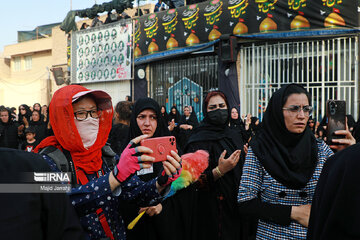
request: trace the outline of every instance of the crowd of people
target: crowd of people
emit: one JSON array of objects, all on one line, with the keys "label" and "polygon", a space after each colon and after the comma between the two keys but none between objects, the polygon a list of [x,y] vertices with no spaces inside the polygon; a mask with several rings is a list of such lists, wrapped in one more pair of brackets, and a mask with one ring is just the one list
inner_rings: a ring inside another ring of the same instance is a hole
[{"label": "crowd of people", "polygon": [[[262,121],[248,114],[240,116],[237,106],[230,106],[225,94],[220,91],[210,91],[204,99],[202,108],[204,116],[200,122],[192,106],[184,106],[182,116],[175,105],[168,112],[165,106],[160,106],[153,98],[142,98],[132,102],[130,97],[112,106],[111,97],[103,91],[87,89],[77,85],[66,86],[56,91],[47,110],[47,105],[34,104],[31,108],[24,104],[20,106],[18,115],[15,109],[1,108],[0,147],[18,148],[40,154],[52,171],[72,172],[72,189],[68,194],[69,200],[76,211],[86,239],[224,239],[228,240],[267,239],[330,239],[335,236],[339,239],[358,239],[360,235],[356,225],[346,225],[347,218],[357,220],[349,213],[342,216],[340,210],[358,209],[354,205],[360,194],[351,199],[351,192],[358,174],[343,177],[341,188],[336,184],[336,177],[352,171],[342,165],[358,166],[354,161],[336,161],[354,155],[358,147],[352,133],[356,133],[357,128],[348,115],[347,123],[352,125],[334,133],[344,137],[328,144],[324,141],[326,126],[311,118],[311,99],[306,89],[296,83],[284,86],[272,95]],[[196,153],[200,149],[209,153],[208,166],[196,182],[167,198],[172,184],[182,173],[182,154]],[[158,162],[150,155],[154,150],[138,145],[142,139],[175,136],[178,150],[168,155],[166,161]],[[125,228],[140,212],[145,212],[145,217],[131,230]],[[338,191],[352,200],[332,200],[331,196],[339,196]],[[319,205],[326,205],[326,213]],[[325,183],[333,183],[334,189]],[[354,204],[344,207],[342,203]],[[332,227],[326,226],[328,220]]]},{"label": "crowd of people", "polygon": [[10,108],[4,106],[0,106],[0,147],[19,149],[25,150],[31,153],[39,143],[48,136],[52,135],[52,131],[48,116],[48,108],[46,104],[42,106],[38,103],[34,103],[31,107],[25,104],[20,105],[17,110],[14,106]]}]

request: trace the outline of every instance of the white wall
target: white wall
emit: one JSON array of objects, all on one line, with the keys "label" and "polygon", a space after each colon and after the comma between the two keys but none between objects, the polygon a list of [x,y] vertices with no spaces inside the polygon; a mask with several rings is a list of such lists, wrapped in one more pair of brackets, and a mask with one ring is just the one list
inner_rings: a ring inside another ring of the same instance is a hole
[{"label": "white wall", "polygon": [[119,101],[124,101],[127,95],[131,95],[130,92],[130,80],[125,80],[121,81],[111,82],[91,83],[83,84],[81,85],[89,89],[95,90],[102,90],[106,92],[112,97],[112,102],[114,107]]}]

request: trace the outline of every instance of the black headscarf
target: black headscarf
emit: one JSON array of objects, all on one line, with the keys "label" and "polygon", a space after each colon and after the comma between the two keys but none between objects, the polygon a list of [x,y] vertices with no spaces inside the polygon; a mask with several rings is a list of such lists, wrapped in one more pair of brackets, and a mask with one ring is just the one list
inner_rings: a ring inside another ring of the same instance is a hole
[{"label": "black headscarf", "polygon": [[[23,104],[19,106],[18,113],[18,121],[20,125],[23,124],[24,124],[23,119],[24,116],[26,118],[29,123],[31,118],[32,113],[29,106],[25,104]],[[21,113],[20,109],[21,107],[25,108],[26,113],[23,116]]]},{"label": "black headscarf", "polygon": [[163,104],[160,109],[164,108],[165,109],[165,112],[164,113],[160,113],[160,116],[165,119],[167,120],[168,118],[168,113],[166,111],[167,111],[165,106]]},{"label": "black headscarf", "polygon": [[179,125],[184,124],[188,124],[193,126],[194,127],[198,126],[198,120],[196,115],[194,111],[193,110],[190,114],[189,118],[187,120],[185,114],[181,116],[181,118],[179,124]]},{"label": "black headscarf", "polygon": [[259,130],[261,128],[261,124],[259,122],[257,126],[256,123],[259,119],[256,117],[251,117],[251,122],[249,128],[250,126],[251,131],[255,132]]},{"label": "black headscarf", "polygon": [[[128,138],[121,150],[122,151],[131,140],[143,134],[142,133],[138,125],[136,120],[138,115],[143,111],[149,109],[155,111],[157,117],[160,116],[160,107],[158,103],[154,99],[150,98],[140,98],[135,102],[133,110],[131,116],[130,121]],[[153,138],[155,137],[170,136],[170,133],[167,127],[163,125],[163,121],[159,121],[158,117],[157,127],[153,136],[151,137]],[[153,164],[154,168],[154,174],[141,175],[140,178],[144,181],[148,181],[157,175],[162,168],[162,162],[158,162]]]},{"label": "black headscarf", "polygon": [[[231,116],[231,111],[229,107],[228,110],[228,118],[226,122],[222,125],[216,125],[211,122],[208,116],[206,101],[203,101],[203,107],[202,105],[204,117],[202,121],[199,126],[194,129],[192,134],[188,141],[187,145],[193,142],[213,140],[229,139],[233,140],[231,142],[237,145],[234,149],[243,149],[243,142],[240,135],[233,131],[228,127]],[[227,99],[225,98],[225,102],[227,106],[229,106]],[[228,151],[227,155],[230,152]]]},{"label": "black headscarf", "polygon": [[[127,140],[122,148],[121,152],[131,140],[143,134],[142,133],[136,121],[137,117],[142,111],[151,109],[156,113],[157,119],[157,127],[152,137],[156,137],[169,136],[170,134],[168,128],[164,126],[163,121],[159,118],[161,113],[159,104],[153,99],[149,98],[140,98],[135,102],[130,119],[129,132]],[[126,224],[130,223],[138,214],[139,208],[137,204],[126,201],[122,199],[119,205],[120,212]],[[136,235],[143,235],[143,232],[149,232],[148,228],[152,229],[156,227],[156,223],[153,219],[149,219],[148,217],[144,216],[144,220],[140,221],[136,227],[139,232],[135,231],[131,231],[127,232],[129,239],[136,239],[140,238]],[[162,162],[154,162],[153,165],[153,171],[145,174],[139,174],[138,177],[143,181],[147,182],[159,175],[163,168]]]},{"label": "black headscarf", "polygon": [[[315,134],[316,122],[316,120],[311,117],[313,116],[310,116],[308,121],[307,124],[313,134]],[[314,125],[311,129],[310,125],[310,121],[313,122],[313,126]]]},{"label": "black headscarf", "polygon": [[41,115],[40,111],[36,110],[33,110],[33,112],[37,112],[39,115],[39,120],[36,121],[32,120],[30,121],[29,125],[32,126],[40,125],[44,125],[45,123],[42,119],[42,113]]},{"label": "black headscarf", "polygon": [[252,140],[250,144],[255,154],[268,173],[279,182],[291,189],[300,189],[306,186],[313,174],[317,161],[317,148],[316,139],[307,126],[303,132],[298,134],[289,132],[286,127],[282,107],[284,106],[286,97],[292,94],[306,94],[310,104],[311,102],[307,92],[301,85],[294,84],[284,86],[273,94],[269,102],[264,116],[262,128],[259,132]]},{"label": "black headscarf", "polygon": [[237,111],[238,118],[236,119],[231,118],[231,114],[230,116],[230,128],[235,128],[239,126],[245,127],[244,126],[244,124],[242,120],[241,119],[238,109],[236,107],[232,107],[230,113],[230,115],[232,110],[232,109],[236,109]]},{"label": "black headscarf", "polygon": [[163,104],[160,109],[164,108],[165,110],[165,112],[163,114],[160,110],[160,116],[159,118],[162,122],[163,120],[163,124],[166,126],[168,126],[168,113],[166,111],[167,111],[165,106]]},{"label": "black headscarf", "polygon": [[[142,135],[142,133],[138,125],[136,120],[138,115],[143,111],[147,109],[151,109],[151,110],[155,111],[158,120],[161,113],[159,104],[153,99],[151,98],[139,98],[134,105],[134,106],[130,120],[129,133],[127,144],[131,139],[133,139],[141,135]],[[157,127],[155,132],[153,136],[151,137],[169,136],[170,134],[168,129],[165,125],[164,127],[163,121],[157,121]]]},{"label": "black headscarf", "polygon": [[[175,106],[173,106],[170,111],[168,115],[168,120],[169,122],[173,120],[171,119],[174,119],[175,123],[179,123],[180,119],[180,117],[181,117],[179,112]],[[176,111],[176,113],[174,114],[172,113],[172,109],[175,109]]]},{"label": "black headscarf", "polygon": [[[203,100],[203,108],[204,118],[198,127],[194,129],[185,148],[185,152],[201,149],[208,151],[210,155],[209,158],[209,165],[203,174],[207,176],[206,181],[210,185],[215,184],[208,191],[207,193],[200,193],[204,194],[195,205],[199,204],[214,209],[223,208],[223,212],[219,213],[219,219],[215,219],[214,210],[208,211],[205,215],[199,218],[204,220],[204,216],[212,217],[212,221],[218,221],[223,224],[231,222],[233,223],[239,220],[239,217],[236,212],[236,198],[242,172],[242,168],[245,157],[243,149],[244,144],[240,133],[229,128],[230,112],[230,108],[227,109],[228,115],[227,121],[222,124],[215,124],[210,120],[208,111],[207,110],[207,102]],[[218,164],[219,155],[225,150],[226,150],[225,158],[228,158],[235,150],[241,150],[240,160],[234,168],[219,179],[214,184],[212,171]],[[228,102],[225,95],[226,106],[229,106]],[[207,203],[201,202],[201,199],[207,201]],[[219,201],[220,196],[222,196],[223,200]],[[208,212],[212,212],[212,214],[208,214]],[[223,216],[224,220],[220,220]],[[205,220],[210,221],[210,219]]]},{"label": "black headscarf", "polygon": [[192,123],[196,123],[195,124],[197,127],[199,122],[196,114],[193,107],[191,107],[192,111],[191,112],[190,118]]}]

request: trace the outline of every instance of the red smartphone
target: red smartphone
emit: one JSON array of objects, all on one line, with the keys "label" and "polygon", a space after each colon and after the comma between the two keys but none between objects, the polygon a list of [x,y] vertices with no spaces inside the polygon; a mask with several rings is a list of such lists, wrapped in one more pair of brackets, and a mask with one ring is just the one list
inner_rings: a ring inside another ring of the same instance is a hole
[{"label": "red smartphone", "polygon": [[176,140],[174,136],[165,136],[167,137],[163,137],[151,138],[145,139],[140,142],[140,145],[143,146],[150,148],[154,152],[151,154],[145,154],[155,158],[155,162],[167,161],[167,155],[171,155],[171,150],[175,151],[176,152],[177,151],[176,146]]},{"label": "red smartphone", "polygon": [[326,114],[328,119],[326,133],[327,131],[327,144],[330,145],[337,145],[337,143],[332,143],[332,139],[340,139],[345,137],[342,135],[335,135],[334,132],[338,130],[345,130],[346,128],[346,102],[342,100],[328,100],[326,104]]}]

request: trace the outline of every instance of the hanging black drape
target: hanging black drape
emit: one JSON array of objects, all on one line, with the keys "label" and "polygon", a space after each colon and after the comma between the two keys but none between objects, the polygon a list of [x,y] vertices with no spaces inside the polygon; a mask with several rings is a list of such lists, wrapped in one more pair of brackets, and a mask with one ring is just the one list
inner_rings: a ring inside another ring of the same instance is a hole
[{"label": "hanging black drape", "polygon": [[240,102],[239,95],[238,82],[237,77],[236,62],[223,62],[219,57],[218,64],[218,72],[219,90],[225,93],[226,96],[229,103],[229,107],[235,107],[239,110]]},{"label": "hanging black drape", "polygon": [[134,101],[135,101],[140,98],[147,97],[147,82],[146,69],[146,65],[136,65],[135,67],[134,90]]}]

